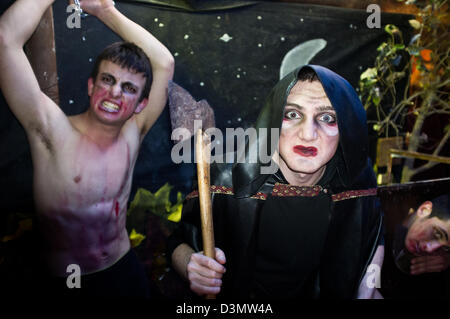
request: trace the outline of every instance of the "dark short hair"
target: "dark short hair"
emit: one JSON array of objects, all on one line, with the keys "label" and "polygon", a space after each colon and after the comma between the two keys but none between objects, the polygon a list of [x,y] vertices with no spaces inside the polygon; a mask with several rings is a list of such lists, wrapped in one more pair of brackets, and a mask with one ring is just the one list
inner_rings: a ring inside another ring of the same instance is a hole
[{"label": "dark short hair", "polygon": [[145,85],[138,102],[140,102],[149,95],[152,79],[152,71],[150,62],[147,56],[143,50],[133,43],[129,42],[116,42],[106,47],[97,57],[90,77],[96,80],[101,62],[105,60],[118,64],[120,67],[125,68],[135,73],[142,73],[146,80]]},{"label": "dark short hair", "polygon": [[450,218],[450,194],[446,194],[435,198],[431,200],[432,204],[432,211],[429,216],[430,218],[432,217],[436,217],[442,220],[449,220]]},{"label": "dark short hair", "polygon": [[319,78],[316,73],[312,68],[308,67],[304,67],[299,71],[298,76],[298,81],[307,81],[309,82],[320,81]]}]

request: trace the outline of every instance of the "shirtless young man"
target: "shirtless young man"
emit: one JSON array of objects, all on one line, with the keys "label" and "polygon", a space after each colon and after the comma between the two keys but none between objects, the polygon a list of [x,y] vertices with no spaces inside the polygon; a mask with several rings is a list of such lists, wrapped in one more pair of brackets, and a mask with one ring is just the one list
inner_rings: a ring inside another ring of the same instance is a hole
[{"label": "shirtless young man", "polygon": [[[78,115],[69,117],[48,97],[41,90],[22,47],[35,30],[43,14],[55,0],[18,0],[0,17],[0,86],[10,108],[25,129],[30,144],[33,163],[33,191],[40,229],[46,240],[46,246],[43,253],[51,274],[60,277],[66,277],[68,265],[75,264],[79,266],[82,274],[81,285],[83,289],[83,278],[106,271],[130,258],[130,244],[126,228],[126,212],[132,181],[132,175],[141,142],[166,105],[168,81],[172,79],[175,61],[167,48],[143,28],[127,18],[116,9],[112,0],[80,0],[83,10],[99,19],[126,41],[135,43],[116,44],[108,48],[98,66],[97,75],[88,79],[88,93],[90,97],[90,105],[87,111]],[[128,278],[122,282],[131,282]],[[120,291],[120,284],[115,288]]]}]

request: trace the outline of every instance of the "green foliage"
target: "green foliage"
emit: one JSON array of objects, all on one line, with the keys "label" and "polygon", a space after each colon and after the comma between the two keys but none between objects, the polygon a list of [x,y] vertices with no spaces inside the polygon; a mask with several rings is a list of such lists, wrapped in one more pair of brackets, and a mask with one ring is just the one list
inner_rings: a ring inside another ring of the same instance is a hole
[{"label": "green foliage", "polygon": [[167,183],[156,192],[154,194],[147,190],[142,188],[138,188],[136,195],[131,203],[127,213],[130,216],[140,215],[145,214],[149,211],[158,216],[171,221],[176,222],[180,221],[183,199],[182,195],[179,191],[177,194],[177,200],[175,204],[172,204],[169,198],[172,187]]},{"label": "green foliage", "polygon": [[385,105],[388,98],[390,105],[395,105],[395,101],[397,97],[396,89],[398,82],[405,78],[408,73],[409,63],[405,61],[408,57],[407,48],[403,42],[403,36],[400,30],[395,25],[389,24],[384,27],[385,32],[389,35],[387,41],[382,43],[377,49],[378,54],[373,67],[367,69],[360,75],[359,89],[360,97],[366,110],[374,108],[375,119],[370,119],[373,124],[372,128],[380,134],[389,137],[389,128],[393,128],[397,135],[400,130],[400,126],[403,121],[403,116],[397,117],[394,122],[390,116],[391,109]]},{"label": "green foliage", "polygon": [[[388,39],[377,48],[378,53],[373,66],[363,71],[360,77],[359,86],[359,92],[361,100],[368,114],[368,121],[371,127],[381,137],[409,135],[408,151],[417,152],[422,142],[422,128],[426,119],[433,114],[450,115],[449,97],[448,92],[450,81],[449,77],[450,73],[449,61],[450,47],[450,39],[448,23],[448,12],[449,6],[447,0],[407,0],[405,4],[414,4],[418,10],[417,19],[410,19],[409,23],[416,33],[407,44],[404,39],[401,30],[394,25],[386,25],[384,29]],[[405,181],[415,174],[429,168],[433,165],[428,163],[418,168],[412,168],[412,162],[408,159],[405,164],[409,170]],[[434,144],[433,155],[437,155],[448,140],[449,136],[448,130],[444,128],[442,139]],[[407,116],[414,123],[410,132],[406,132],[404,125]],[[403,86],[403,91],[396,91]]]},{"label": "green foliage", "polygon": [[[425,1],[406,1],[410,4],[414,3],[421,9],[418,15],[422,22],[414,19],[409,20],[410,24],[417,32],[406,45],[402,33],[399,28],[391,24],[386,25],[384,29],[388,36],[387,40],[380,45],[377,49],[378,54],[373,67],[367,69],[360,75],[359,89],[360,97],[366,110],[375,115],[371,120],[380,136],[388,137],[393,130],[398,136],[402,131],[404,119],[409,113],[413,107],[413,100],[418,98],[425,99],[430,90],[438,91],[448,82],[448,49],[449,43],[448,36],[448,29],[443,22],[445,15],[439,11],[447,9],[447,0],[429,0]],[[410,88],[409,76],[412,69],[411,57],[413,57],[417,74],[420,79],[421,90],[416,90],[412,98],[408,96]],[[434,112],[434,108],[426,108],[416,107],[414,111],[416,115],[420,114],[426,117]],[[404,92],[397,92],[398,85],[403,79],[405,83]],[[421,52],[430,52],[431,57],[428,61],[429,56],[421,54]],[[445,108],[444,112],[448,112],[448,103],[444,103]],[[436,65],[441,67],[436,70]],[[443,78],[447,81],[442,83]]]},{"label": "green foliage", "polygon": [[173,205],[170,199],[170,193],[173,187],[167,183],[154,193],[142,188],[138,189],[134,198],[127,212],[127,228],[130,232],[130,240],[134,248],[137,246],[146,238],[143,234],[148,234],[149,228],[156,227],[155,225],[149,225],[150,213],[159,216],[157,224],[161,223],[159,227],[163,225],[169,229],[174,227],[174,223],[179,222],[181,218],[182,205],[183,201],[183,196],[179,191],[177,194],[177,200]]}]

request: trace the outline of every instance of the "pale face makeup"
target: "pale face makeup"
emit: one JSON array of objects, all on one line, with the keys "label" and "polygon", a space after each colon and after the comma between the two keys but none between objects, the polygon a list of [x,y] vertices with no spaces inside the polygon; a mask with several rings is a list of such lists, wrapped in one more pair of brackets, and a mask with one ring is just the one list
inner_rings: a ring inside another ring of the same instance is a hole
[{"label": "pale face makeup", "polygon": [[146,105],[147,99],[139,102],[140,95],[145,84],[145,79],[142,74],[133,73],[126,69],[110,61],[105,60],[101,62],[96,80],[90,78],[88,82],[88,93],[91,99],[91,109],[103,123],[122,123],[127,120],[135,113],[139,113]]},{"label": "pale face makeup", "polygon": [[279,145],[279,155],[278,162],[283,174],[289,182],[297,180],[308,180],[307,184],[317,182],[324,172],[326,165],[334,155],[338,146],[339,140],[339,132],[336,113],[323,88],[319,81],[310,82],[306,81],[304,82],[297,82],[291,90],[285,107]]}]

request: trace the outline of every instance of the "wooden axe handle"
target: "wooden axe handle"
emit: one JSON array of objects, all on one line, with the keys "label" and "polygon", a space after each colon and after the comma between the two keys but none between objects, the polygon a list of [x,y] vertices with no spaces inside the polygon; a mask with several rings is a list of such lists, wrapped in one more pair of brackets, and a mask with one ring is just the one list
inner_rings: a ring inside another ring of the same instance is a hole
[{"label": "wooden axe handle", "polygon": [[[210,190],[210,172],[209,168],[210,156],[210,141],[205,141],[201,128],[196,133],[196,148],[197,170],[198,185],[200,206],[201,222],[203,245],[204,255],[211,258],[215,259],[215,255],[214,232],[213,225],[212,208]],[[206,299],[215,299],[215,295],[206,295]]]}]

